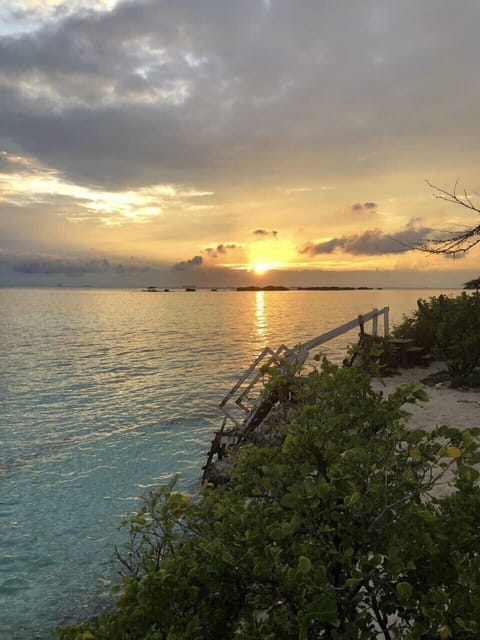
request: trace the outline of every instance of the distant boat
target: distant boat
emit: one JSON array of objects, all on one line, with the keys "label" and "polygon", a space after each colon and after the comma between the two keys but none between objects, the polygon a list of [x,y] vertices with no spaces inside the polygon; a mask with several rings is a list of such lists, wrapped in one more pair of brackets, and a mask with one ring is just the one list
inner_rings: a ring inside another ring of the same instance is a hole
[{"label": "distant boat", "polygon": [[217,288],[213,288],[210,290],[216,292],[217,290]]},{"label": "distant boat", "polygon": [[146,289],[142,289],[143,292],[158,292],[158,288],[154,286],[148,286]]},{"label": "distant boat", "polygon": [[196,290],[196,288],[190,287],[186,287],[185,290],[187,292],[195,292]]}]

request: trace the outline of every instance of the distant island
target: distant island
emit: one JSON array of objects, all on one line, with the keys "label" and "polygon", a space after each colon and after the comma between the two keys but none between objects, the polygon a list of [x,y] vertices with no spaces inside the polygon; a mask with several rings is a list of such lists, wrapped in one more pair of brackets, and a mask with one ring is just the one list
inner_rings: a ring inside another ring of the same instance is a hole
[{"label": "distant island", "polygon": [[256,286],[251,286],[237,287],[235,291],[286,291],[290,290],[289,288],[284,286],[278,285],[270,285],[262,287]]},{"label": "distant island", "polygon": [[[185,291],[192,292],[199,290],[209,290],[215,292],[222,290],[248,291],[252,292],[271,291],[342,291],[365,290],[383,289],[380,287],[373,287],[361,286],[357,287],[347,286],[309,286],[305,287],[299,286],[293,287],[289,287],[281,285],[269,285],[263,286],[249,285],[251,286],[227,287],[205,287],[185,286],[181,288]],[[169,292],[173,289],[162,289],[155,286],[148,286],[140,290],[143,292],[155,293],[164,292]]]},{"label": "distant island", "polygon": [[[293,290],[318,291],[322,291],[367,290],[372,290],[375,288],[363,286],[359,287],[337,286],[311,286],[309,287],[294,287]],[[235,291],[287,291],[292,290],[291,288],[279,285],[269,285],[264,287],[254,286],[237,287]]]}]

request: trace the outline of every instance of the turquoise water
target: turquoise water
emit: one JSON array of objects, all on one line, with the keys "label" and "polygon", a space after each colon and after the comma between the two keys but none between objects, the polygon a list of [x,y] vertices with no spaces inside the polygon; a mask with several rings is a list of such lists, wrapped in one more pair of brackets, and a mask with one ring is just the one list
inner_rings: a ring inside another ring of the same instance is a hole
[{"label": "turquoise water", "polygon": [[[179,472],[181,490],[195,493],[213,430],[220,424],[215,406],[265,344],[294,346],[376,307],[391,306],[392,324],[414,308],[417,298],[438,295],[440,291],[247,292],[217,291],[178,292],[149,294],[122,290],[2,289],[0,299],[0,640],[50,639],[54,625],[77,622],[106,602],[114,573],[113,549],[123,541],[118,523],[138,506],[138,496]],[[323,352],[336,361],[342,360],[347,344],[356,341],[356,331],[325,345]]]}]

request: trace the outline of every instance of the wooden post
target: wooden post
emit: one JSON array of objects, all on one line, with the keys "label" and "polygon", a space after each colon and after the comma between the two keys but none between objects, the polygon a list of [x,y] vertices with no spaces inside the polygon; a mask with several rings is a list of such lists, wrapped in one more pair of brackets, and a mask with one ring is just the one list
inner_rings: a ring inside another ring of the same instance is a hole
[{"label": "wooden post", "polygon": [[360,314],[358,317],[358,322],[360,329],[360,335],[363,336],[364,334],[364,320],[362,315]]},{"label": "wooden post", "polygon": [[376,314],[372,319],[372,336],[375,337],[377,336],[378,330],[378,309],[374,308],[373,311],[377,313]]}]

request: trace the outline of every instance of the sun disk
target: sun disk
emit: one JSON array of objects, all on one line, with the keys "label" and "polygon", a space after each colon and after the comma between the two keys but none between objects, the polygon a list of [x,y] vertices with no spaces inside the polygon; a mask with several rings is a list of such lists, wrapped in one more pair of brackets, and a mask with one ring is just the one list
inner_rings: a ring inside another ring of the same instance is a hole
[{"label": "sun disk", "polygon": [[261,262],[256,262],[253,266],[253,270],[256,274],[261,275],[268,271],[271,267],[272,266],[267,263]]}]

